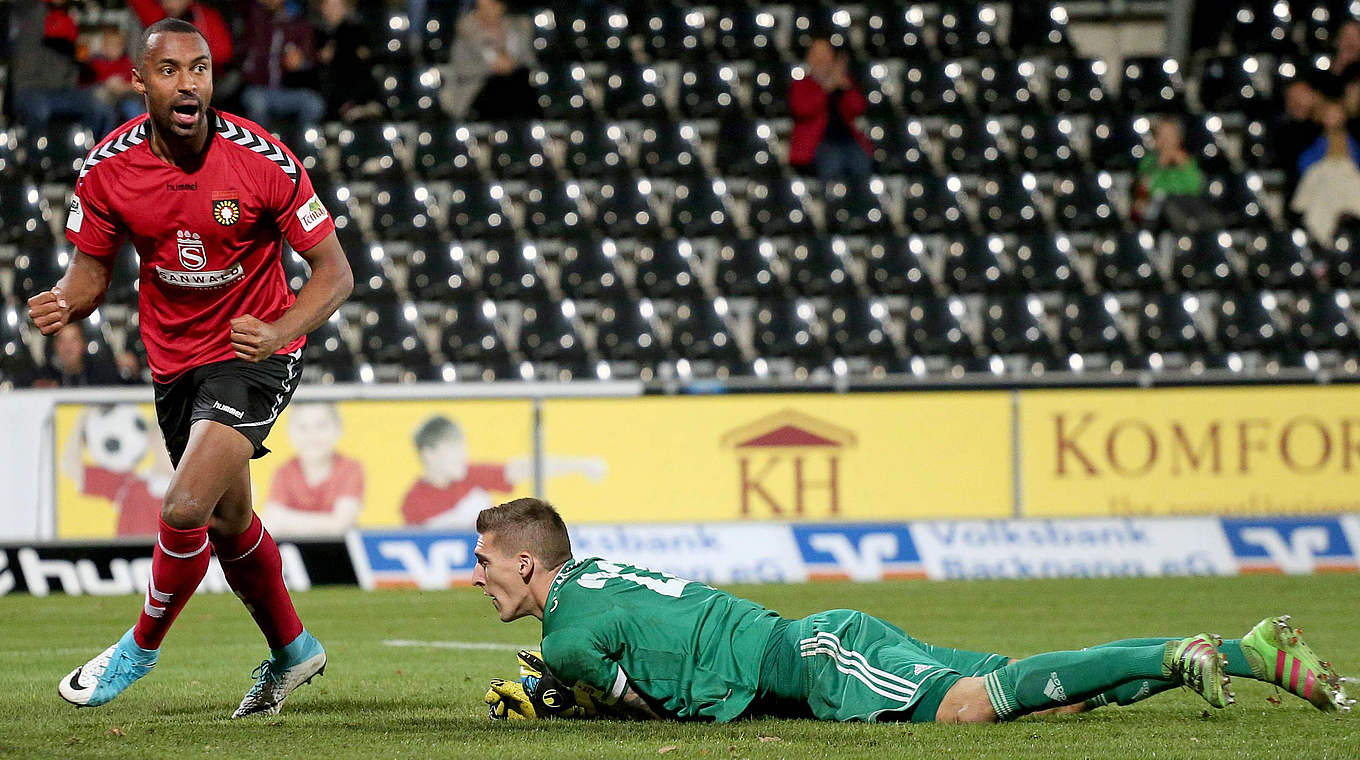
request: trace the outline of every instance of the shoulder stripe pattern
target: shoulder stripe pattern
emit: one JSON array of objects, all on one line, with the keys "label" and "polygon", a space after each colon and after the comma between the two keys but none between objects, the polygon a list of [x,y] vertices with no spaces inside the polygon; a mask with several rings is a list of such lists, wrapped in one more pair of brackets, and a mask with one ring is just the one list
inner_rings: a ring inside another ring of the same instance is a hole
[{"label": "shoulder stripe pattern", "polygon": [[219,115],[217,119],[217,131],[222,137],[260,154],[280,166],[294,184],[298,182],[300,169],[285,152],[272,142],[250,131],[223,118]]},{"label": "shoulder stripe pattern", "polygon": [[78,179],[83,179],[90,170],[103,160],[107,159],[119,154],[144,141],[146,136],[146,121],[92,151],[82,164]]}]

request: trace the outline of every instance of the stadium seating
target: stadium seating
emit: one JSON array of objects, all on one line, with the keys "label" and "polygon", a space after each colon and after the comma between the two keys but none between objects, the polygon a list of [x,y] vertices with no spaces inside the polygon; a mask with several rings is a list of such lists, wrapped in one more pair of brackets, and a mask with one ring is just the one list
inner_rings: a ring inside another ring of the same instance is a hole
[{"label": "stadium seating", "polygon": [[[452,120],[440,108],[457,17],[451,4],[433,4],[420,29],[408,29],[401,13],[369,7],[378,44],[373,68],[387,112],[381,119],[279,127],[335,221],[357,285],[350,304],[314,333],[307,352],[309,378],[331,381],[629,378],[805,378],[818,373],[869,378],[904,372],[946,380],[974,371],[1023,378],[1054,371],[1249,369],[1263,362],[1312,369],[1341,367],[1359,346],[1354,297],[1360,286],[1360,224],[1343,222],[1331,240],[1312,240],[1287,208],[1274,142],[1284,87],[1326,59],[1335,25],[1355,9],[1328,2],[1243,3],[1225,18],[1218,46],[1181,61],[1072,48],[1062,5],[1020,23],[1007,3],[751,2],[667,5],[621,0],[532,10],[539,120],[499,123]],[[79,126],[55,122],[47,135],[33,136],[15,124],[0,127],[0,382],[31,373],[30,330],[4,322],[59,276],[71,249],[57,242],[71,185],[95,137]],[[871,180],[823,182],[789,167],[789,86],[806,73],[801,61],[808,41],[824,34],[842,43],[869,110],[858,124],[874,144]],[[1206,180],[1207,212],[1193,229],[1139,229],[1131,211],[1138,164],[1152,149],[1153,125],[1175,117]],[[118,258],[101,333],[135,349],[136,257],[126,250]],[[283,266],[290,288],[305,283],[307,265],[289,250]],[[1087,3],[1080,12],[1098,17],[1130,4]]]}]

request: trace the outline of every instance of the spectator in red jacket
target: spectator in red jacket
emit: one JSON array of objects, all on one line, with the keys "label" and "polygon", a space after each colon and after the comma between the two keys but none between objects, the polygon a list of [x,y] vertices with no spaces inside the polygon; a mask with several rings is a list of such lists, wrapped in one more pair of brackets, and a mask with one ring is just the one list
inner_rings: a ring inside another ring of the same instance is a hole
[{"label": "spectator in red jacket", "polygon": [[219,69],[231,61],[233,54],[233,47],[230,29],[218,11],[204,3],[187,0],[127,0],[127,5],[136,15],[144,27],[166,18],[177,18],[193,24],[205,36],[213,61],[214,67]]},{"label": "spectator in red jacket", "polygon": [[794,124],[790,142],[789,164],[802,171],[814,171],[824,181],[863,180],[873,172],[872,146],[867,137],[854,126],[854,120],[866,111],[867,101],[849,76],[847,57],[833,47],[829,40],[822,38],[813,41],[807,53],[803,77],[793,80],[789,95]]}]

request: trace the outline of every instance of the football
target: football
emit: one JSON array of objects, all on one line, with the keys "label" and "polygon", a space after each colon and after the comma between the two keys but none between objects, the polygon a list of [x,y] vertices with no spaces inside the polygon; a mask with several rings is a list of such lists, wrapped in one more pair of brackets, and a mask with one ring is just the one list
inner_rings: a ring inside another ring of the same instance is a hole
[{"label": "football", "polygon": [[146,453],[148,444],[147,422],[142,412],[133,404],[119,404],[99,407],[86,416],[83,427],[86,449],[94,463],[103,468],[117,472],[131,471]]}]

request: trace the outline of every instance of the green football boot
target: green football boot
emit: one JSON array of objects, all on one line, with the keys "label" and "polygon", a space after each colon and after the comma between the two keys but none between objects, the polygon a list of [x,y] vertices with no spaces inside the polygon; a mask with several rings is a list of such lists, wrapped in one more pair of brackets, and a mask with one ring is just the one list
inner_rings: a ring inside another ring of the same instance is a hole
[{"label": "green football boot", "polygon": [[1220,709],[1234,703],[1234,696],[1230,689],[1230,680],[1226,672],[1226,658],[1217,650],[1222,638],[1211,634],[1200,633],[1177,642],[1168,642],[1164,671],[1167,677],[1178,681],[1202,697],[1212,706]]},{"label": "green football boot", "polygon": [[1303,640],[1301,630],[1290,625],[1290,616],[1284,615],[1262,620],[1241,639],[1241,646],[1250,666],[1260,679],[1280,686],[1324,711],[1350,710],[1355,701],[1347,696],[1343,685],[1349,680],[1339,675],[1327,661],[1322,661]]}]

